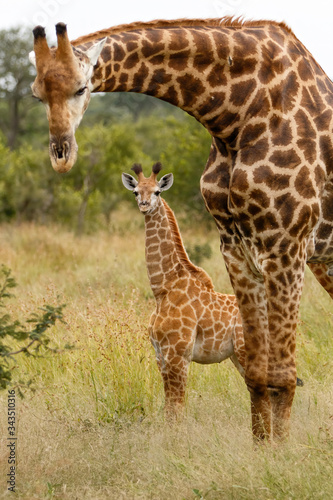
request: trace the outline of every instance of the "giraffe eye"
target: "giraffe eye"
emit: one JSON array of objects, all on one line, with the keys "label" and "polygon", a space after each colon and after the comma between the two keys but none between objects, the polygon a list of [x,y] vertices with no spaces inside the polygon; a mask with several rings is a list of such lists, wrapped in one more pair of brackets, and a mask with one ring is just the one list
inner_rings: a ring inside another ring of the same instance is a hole
[{"label": "giraffe eye", "polygon": [[133,191],[133,192],[136,198],[138,196],[138,192]]},{"label": "giraffe eye", "polygon": [[87,86],[85,86],[81,88],[76,92],[76,94],[74,95],[79,96],[83,95],[85,91],[87,88]]},{"label": "giraffe eye", "polygon": [[161,195],[160,194],[160,191],[156,191],[154,194],[157,196]]}]

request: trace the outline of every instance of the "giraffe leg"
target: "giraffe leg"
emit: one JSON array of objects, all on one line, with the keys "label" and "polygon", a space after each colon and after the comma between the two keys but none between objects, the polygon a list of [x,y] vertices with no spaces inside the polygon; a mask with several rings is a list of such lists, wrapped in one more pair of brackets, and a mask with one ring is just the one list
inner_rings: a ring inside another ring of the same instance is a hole
[{"label": "giraffe leg", "polygon": [[269,325],[269,356],[267,385],[272,408],[272,417],[273,439],[278,441],[282,440],[288,436],[291,409],[296,387],[296,366],[295,361],[296,339],[296,331],[298,320],[299,306],[304,280],[305,258],[304,245],[301,244],[295,257],[288,259],[284,256],[265,259],[263,266],[263,271],[267,300],[267,310]]},{"label": "giraffe leg", "polygon": [[262,441],[271,437],[271,404],[267,389],[267,380],[269,349],[268,334],[268,327],[265,289],[263,280],[254,275],[240,248],[236,246],[229,248],[223,243],[221,247],[228,271],[237,299],[242,319],[245,345],[245,381],[251,397],[252,430],[255,441]]},{"label": "giraffe leg", "polygon": [[160,370],[162,377],[164,386],[165,398],[165,415],[169,420],[173,420],[181,418],[183,414],[185,405],[185,394],[188,371],[189,361],[182,356],[176,355],[168,359],[164,359],[160,366]]},{"label": "giraffe leg", "polygon": [[333,276],[329,276],[327,273],[328,269],[326,265],[327,264],[321,264],[308,263],[308,265],[314,275],[318,281],[328,293],[333,300]]}]

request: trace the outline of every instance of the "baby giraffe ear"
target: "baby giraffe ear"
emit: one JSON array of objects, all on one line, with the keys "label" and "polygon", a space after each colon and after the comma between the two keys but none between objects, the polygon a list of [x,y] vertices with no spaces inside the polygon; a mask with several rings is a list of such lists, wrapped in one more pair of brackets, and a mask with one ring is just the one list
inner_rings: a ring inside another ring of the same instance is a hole
[{"label": "baby giraffe ear", "polygon": [[33,67],[34,65],[36,69],[36,56],[34,51],[31,51],[29,54],[29,60],[32,65],[33,63]]},{"label": "baby giraffe ear", "polygon": [[132,175],[126,173],[122,173],[122,182],[125,188],[131,191],[136,187],[138,183],[135,178],[131,176]]},{"label": "baby giraffe ear", "polygon": [[159,187],[161,191],[165,191],[169,189],[173,184],[173,175],[174,174],[170,173],[163,176],[158,183]]},{"label": "baby giraffe ear", "polygon": [[92,65],[95,66],[103,48],[106,40],[106,38],[104,38],[90,47],[91,48],[87,49],[86,54],[88,57]]}]

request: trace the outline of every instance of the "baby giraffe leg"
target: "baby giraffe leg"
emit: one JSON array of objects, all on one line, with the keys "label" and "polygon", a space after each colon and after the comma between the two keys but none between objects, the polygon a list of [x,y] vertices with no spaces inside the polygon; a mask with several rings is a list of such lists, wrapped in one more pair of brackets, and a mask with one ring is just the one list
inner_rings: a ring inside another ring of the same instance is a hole
[{"label": "baby giraffe leg", "polygon": [[181,418],[183,416],[185,405],[185,394],[187,379],[189,363],[183,356],[175,355],[174,356],[164,360],[160,365],[160,369],[163,380],[165,396],[165,414],[167,418],[172,420]]}]

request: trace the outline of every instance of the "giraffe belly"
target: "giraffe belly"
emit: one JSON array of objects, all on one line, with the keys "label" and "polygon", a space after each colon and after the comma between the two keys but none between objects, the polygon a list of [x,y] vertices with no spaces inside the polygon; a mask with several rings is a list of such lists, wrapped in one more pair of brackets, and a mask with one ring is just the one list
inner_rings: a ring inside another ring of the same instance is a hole
[{"label": "giraffe belly", "polygon": [[208,364],[219,363],[230,357],[234,352],[233,344],[231,337],[227,340],[223,340],[205,339],[199,334],[193,346],[191,361],[202,364]]}]

